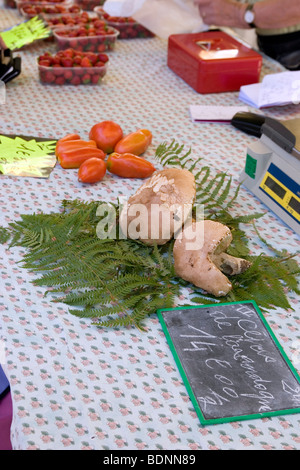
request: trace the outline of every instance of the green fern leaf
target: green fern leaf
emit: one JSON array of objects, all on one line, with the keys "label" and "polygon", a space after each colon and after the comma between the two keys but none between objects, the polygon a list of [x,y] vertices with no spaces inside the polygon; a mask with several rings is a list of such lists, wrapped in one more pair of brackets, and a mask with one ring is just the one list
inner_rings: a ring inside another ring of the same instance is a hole
[{"label": "green fern leaf", "polygon": [[[291,308],[286,292],[299,294],[299,279],[300,269],[295,257],[284,251],[280,253],[258,235],[260,240],[273,255],[250,256],[247,235],[239,225],[252,223],[264,214],[255,214],[244,216],[233,216],[230,211],[238,197],[240,185],[232,190],[232,178],[224,173],[213,174],[208,166],[201,166],[203,160],[191,158],[191,149],[185,151],[184,146],[173,141],[169,146],[165,142],[159,146],[156,153],[162,164],[187,169],[195,174],[197,195],[196,203],[205,203],[205,216],[230,226],[233,236],[233,241],[228,251],[232,255],[249,259],[253,264],[245,273],[232,277],[233,290],[225,297],[217,299],[176,276],[173,260],[173,240],[163,246],[147,246],[138,241],[118,239],[98,239],[96,229],[100,219],[97,210],[102,201],[85,202],[78,200],[62,201],[62,211],[51,214],[34,214],[21,216],[21,220],[0,231],[0,242],[27,248],[22,262],[25,268],[41,276],[35,279],[35,285],[48,287],[46,294],[52,295],[53,302],[63,302],[70,306],[70,312],[78,317],[91,318],[94,324],[100,327],[136,327],[143,330],[143,320],[160,308],[173,307],[184,286],[190,289],[192,303],[216,303],[230,301],[255,300],[262,309],[278,307],[286,309]],[[115,204],[114,209],[118,216],[118,208]]]}]

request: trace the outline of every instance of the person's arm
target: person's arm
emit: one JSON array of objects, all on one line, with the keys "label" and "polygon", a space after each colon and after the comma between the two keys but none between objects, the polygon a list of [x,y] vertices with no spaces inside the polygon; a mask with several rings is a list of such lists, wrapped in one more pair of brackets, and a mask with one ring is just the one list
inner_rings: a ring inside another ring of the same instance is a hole
[{"label": "person's arm", "polygon": [[[265,29],[281,28],[294,25],[300,23],[300,0],[263,0],[254,4],[254,10],[255,16],[255,24],[258,28]],[[247,3],[241,3],[234,0],[193,0],[199,7],[199,11],[204,23],[219,26],[228,26],[240,28],[247,28],[248,26],[244,19]]]},{"label": "person's arm", "polygon": [[258,27],[263,29],[282,28],[295,25],[300,23],[300,0],[264,0],[261,2],[256,3],[254,9],[256,17],[255,23]]}]

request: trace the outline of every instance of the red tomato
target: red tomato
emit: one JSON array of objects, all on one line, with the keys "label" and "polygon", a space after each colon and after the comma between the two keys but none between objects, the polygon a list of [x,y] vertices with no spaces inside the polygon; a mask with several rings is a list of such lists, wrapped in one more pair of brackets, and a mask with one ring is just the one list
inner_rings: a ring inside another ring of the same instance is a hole
[{"label": "red tomato", "polygon": [[113,152],[115,145],[123,138],[123,133],[122,129],[119,124],[112,121],[106,120],[108,121],[103,121],[94,125],[91,129],[89,135],[90,140],[94,140],[96,143],[98,148],[102,149],[105,153],[109,153]]},{"label": "red tomato", "polygon": [[106,171],[106,163],[102,159],[96,158],[90,158],[81,164],[78,173],[78,181],[85,183],[95,183],[101,181],[105,175]]},{"label": "red tomato", "polygon": [[109,155],[107,162],[107,167],[108,171],[114,174],[122,177],[135,178],[147,178],[155,171],[155,167],[148,161],[143,158],[133,154],[129,153],[119,154],[114,152]]}]

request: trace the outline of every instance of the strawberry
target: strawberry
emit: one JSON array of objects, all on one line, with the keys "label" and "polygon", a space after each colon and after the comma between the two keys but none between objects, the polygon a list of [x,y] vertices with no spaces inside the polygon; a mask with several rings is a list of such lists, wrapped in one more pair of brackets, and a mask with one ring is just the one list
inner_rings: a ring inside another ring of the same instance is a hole
[{"label": "strawberry", "polygon": [[83,84],[87,84],[91,82],[91,75],[87,73],[83,75],[81,79],[81,80]]},{"label": "strawberry", "polygon": [[77,54],[73,59],[73,64],[77,64],[80,65],[81,63],[82,58],[80,54],[79,56],[78,52]]},{"label": "strawberry", "polygon": [[49,67],[51,64],[52,63],[48,60],[44,59],[40,60],[39,61],[39,65],[42,66]]},{"label": "strawberry", "polygon": [[72,58],[68,57],[64,58],[62,58],[61,61],[61,65],[64,67],[71,67],[73,66],[73,62]]},{"label": "strawberry", "polygon": [[51,58],[52,65],[54,66],[56,64],[60,65],[60,57],[54,56]]},{"label": "strawberry", "polygon": [[108,55],[104,53],[98,53],[97,56],[97,60],[102,62],[106,63],[109,59]]},{"label": "strawberry", "polygon": [[74,49],[68,48],[70,49],[65,49],[63,52],[65,57],[68,57],[73,58],[75,50],[74,52]]},{"label": "strawberry", "polygon": [[81,80],[79,76],[74,76],[71,81],[70,83],[73,85],[79,85],[81,82]]},{"label": "strawberry", "polygon": [[70,70],[65,70],[64,72],[64,76],[67,81],[71,80],[73,76],[73,72]]},{"label": "strawberry", "polygon": [[100,74],[93,74],[91,78],[91,82],[94,84],[97,84],[100,80],[101,79],[99,75]]},{"label": "strawberry", "polygon": [[53,73],[49,71],[48,73],[47,71],[44,77],[46,79],[44,80],[46,83],[50,83],[54,82],[55,78],[55,77],[54,73]]},{"label": "strawberry", "polygon": [[81,67],[92,67],[92,64],[89,58],[88,57],[84,57],[81,61]]},{"label": "strawberry", "polygon": [[94,24],[95,29],[96,28],[100,28],[104,26],[105,26],[105,21],[98,19],[96,19],[93,24]]},{"label": "strawberry", "polygon": [[77,67],[75,67],[74,70],[74,75],[81,76],[85,74],[85,69],[83,67],[79,66]]},{"label": "strawberry", "polygon": [[97,54],[96,54],[93,52],[88,52],[87,51],[86,56],[90,61],[93,66],[94,66],[97,60]]},{"label": "strawberry", "polygon": [[50,58],[51,56],[52,55],[48,52],[45,52],[44,54],[39,57],[39,59],[45,59],[45,60]]},{"label": "strawberry", "polygon": [[65,55],[63,50],[59,51],[56,53],[56,58],[60,58],[61,59]]},{"label": "strawberry", "polygon": [[63,85],[65,82],[65,77],[62,75],[58,77],[55,80],[55,84],[59,85]]}]

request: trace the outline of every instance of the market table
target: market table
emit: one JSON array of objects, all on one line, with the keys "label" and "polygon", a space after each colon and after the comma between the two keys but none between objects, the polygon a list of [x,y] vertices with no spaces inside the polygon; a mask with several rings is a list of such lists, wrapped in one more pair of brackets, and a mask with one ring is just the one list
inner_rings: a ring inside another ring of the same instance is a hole
[{"label": "market table", "polygon": [[[134,328],[96,328],[90,320],[71,316],[65,304],[51,302],[44,289],[33,284],[34,277],[19,265],[25,250],[0,244],[1,256],[0,342],[6,353],[4,368],[10,383],[13,407],[11,442],[14,450],[78,450],[83,449],[110,450],[295,449],[300,449],[300,414],[205,426],[200,424],[178,370],[155,312],[145,321],[146,333]],[[201,156],[211,168],[230,173],[236,183],[244,165],[246,148],[255,139],[224,123],[195,123],[191,121],[188,108],[190,104],[240,105],[237,92],[207,95],[199,95],[167,67],[167,42],[158,38],[118,40],[115,50],[109,53],[110,61],[107,75],[100,86],[59,86],[43,85],[39,82],[36,58],[45,50],[53,52],[56,45],[45,41],[28,46],[18,53],[22,59],[22,74],[6,86],[6,105],[1,105],[0,126],[1,133],[56,138],[75,132],[86,138],[93,124],[108,119],[118,122],[126,133],[141,127],[152,129],[153,141],[146,155],[151,160],[160,142],[176,140],[192,150],[194,158]],[[81,198],[84,202],[101,199],[116,202],[118,197],[131,195],[141,184],[139,180],[122,179],[109,174],[100,184],[91,186],[83,185],[77,181],[75,170],[63,170],[58,164],[48,179],[1,176],[1,227],[19,219],[20,215],[36,212],[58,212],[63,199]],[[256,223],[261,236],[277,247],[295,253],[300,247],[300,238],[243,187],[234,209],[243,214],[266,211],[265,216]],[[300,331],[299,296],[288,294],[293,310],[273,309],[265,314],[268,323],[295,367],[299,369]],[[268,109],[265,114],[280,119],[300,117],[299,104]],[[21,21],[17,10],[0,8],[0,31]],[[262,249],[254,230],[250,225],[246,229],[254,253]],[[262,75],[282,70],[275,62],[264,57]],[[189,289],[183,289],[177,304],[189,303]]]}]

